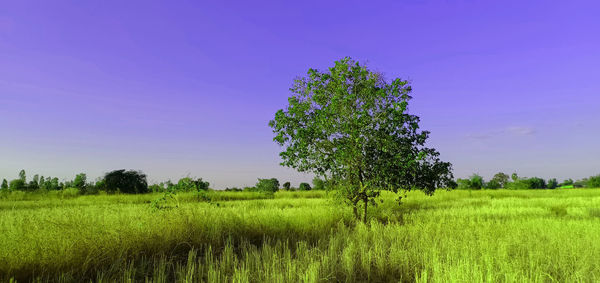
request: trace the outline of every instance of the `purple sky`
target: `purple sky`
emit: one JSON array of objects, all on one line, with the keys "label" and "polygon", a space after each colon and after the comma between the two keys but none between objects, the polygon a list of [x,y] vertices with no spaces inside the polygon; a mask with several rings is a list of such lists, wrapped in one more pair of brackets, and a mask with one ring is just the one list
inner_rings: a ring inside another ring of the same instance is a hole
[{"label": "purple sky", "polygon": [[347,55],[388,76],[410,79],[414,90],[410,110],[422,118],[422,127],[432,132],[430,144],[440,151],[444,159],[453,163],[457,178],[477,172],[487,178],[499,171],[527,176],[581,178],[600,173],[600,4],[573,1],[276,1],[269,2],[243,1],[4,1],[0,6],[0,177],[15,178],[19,170],[71,179],[77,172],[86,172],[91,180],[112,169],[129,168],[144,170],[152,181],[180,178],[187,175],[206,178],[215,187],[254,185],[257,177],[276,177],[294,184],[312,177],[279,166],[279,149],[267,124],[277,110],[286,105],[292,80],[312,67],[323,69]]}]

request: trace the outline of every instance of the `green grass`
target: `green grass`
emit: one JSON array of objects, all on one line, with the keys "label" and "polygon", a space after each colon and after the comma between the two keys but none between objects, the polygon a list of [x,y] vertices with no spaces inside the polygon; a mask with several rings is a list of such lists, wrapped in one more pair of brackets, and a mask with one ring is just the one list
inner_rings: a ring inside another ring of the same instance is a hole
[{"label": "green grass", "polygon": [[400,207],[391,194],[383,194],[381,205],[369,211],[370,223],[366,225],[354,222],[350,209],[337,204],[324,192],[281,192],[271,195],[242,192],[210,192],[211,203],[199,202],[195,193],[177,195],[178,208],[154,210],[149,203],[162,195],[114,195],[74,196],[31,194],[0,195],[0,280],[78,281],[229,282],[478,282],[598,282],[600,278],[600,189],[569,189],[568,190],[494,191],[439,191],[431,198],[419,192],[411,192]]}]

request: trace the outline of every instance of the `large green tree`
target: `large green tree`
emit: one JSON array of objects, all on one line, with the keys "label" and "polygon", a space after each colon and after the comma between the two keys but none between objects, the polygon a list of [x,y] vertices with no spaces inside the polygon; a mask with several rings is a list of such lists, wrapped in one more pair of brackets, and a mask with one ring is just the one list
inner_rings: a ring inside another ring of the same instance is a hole
[{"label": "large green tree", "polygon": [[454,186],[451,164],[440,160],[438,151],[424,146],[430,132],[419,130],[419,117],[408,113],[408,103],[410,99],[411,88],[408,81],[397,79],[387,82],[381,74],[370,70],[365,66],[349,58],[345,58],[336,62],[328,71],[324,72],[314,69],[309,69],[307,76],[297,79],[290,89],[292,93],[287,108],[277,111],[273,120],[269,122],[275,134],[274,141],[283,147],[281,164],[305,172],[311,172],[323,177],[341,182],[340,190],[349,204],[354,208],[355,217],[360,217],[357,210],[359,205],[363,206],[363,221],[366,221],[368,204],[373,203],[380,190],[388,190],[393,191],[419,189],[431,195],[436,188]]}]

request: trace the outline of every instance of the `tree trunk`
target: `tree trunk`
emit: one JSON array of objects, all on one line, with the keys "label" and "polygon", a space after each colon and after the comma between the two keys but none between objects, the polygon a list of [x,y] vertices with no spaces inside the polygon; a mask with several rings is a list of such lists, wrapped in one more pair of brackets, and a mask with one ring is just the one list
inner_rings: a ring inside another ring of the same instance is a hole
[{"label": "tree trunk", "polygon": [[367,222],[367,212],[368,198],[365,198],[364,201],[364,206],[363,223],[366,224]]}]

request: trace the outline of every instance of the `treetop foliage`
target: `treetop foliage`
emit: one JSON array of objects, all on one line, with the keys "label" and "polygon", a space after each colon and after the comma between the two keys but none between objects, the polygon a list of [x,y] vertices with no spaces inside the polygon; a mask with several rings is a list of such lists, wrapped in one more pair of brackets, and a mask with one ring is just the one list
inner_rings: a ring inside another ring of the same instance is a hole
[{"label": "treetop foliage", "polygon": [[424,146],[430,132],[419,130],[419,117],[408,113],[408,104],[412,89],[408,81],[397,78],[390,82],[386,81],[381,73],[374,72],[350,58],[345,58],[338,61],[326,73],[310,68],[306,76],[296,79],[290,90],[292,94],[289,98],[287,107],[276,112],[275,117],[269,124],[275,134],[274,141],[283,147],[281,165],[291,167],[303,172],[312,172],[327,179],[342,180],[346,183],[346,194],[350,202],[355,206],[358,201],[363,201],[366,208],[367,201],[378,195],[377,190],[388,190],[393,191],[419,189],[430,195],[438,187],[454,187],[450,163],[441,161],[437,150]]}]

